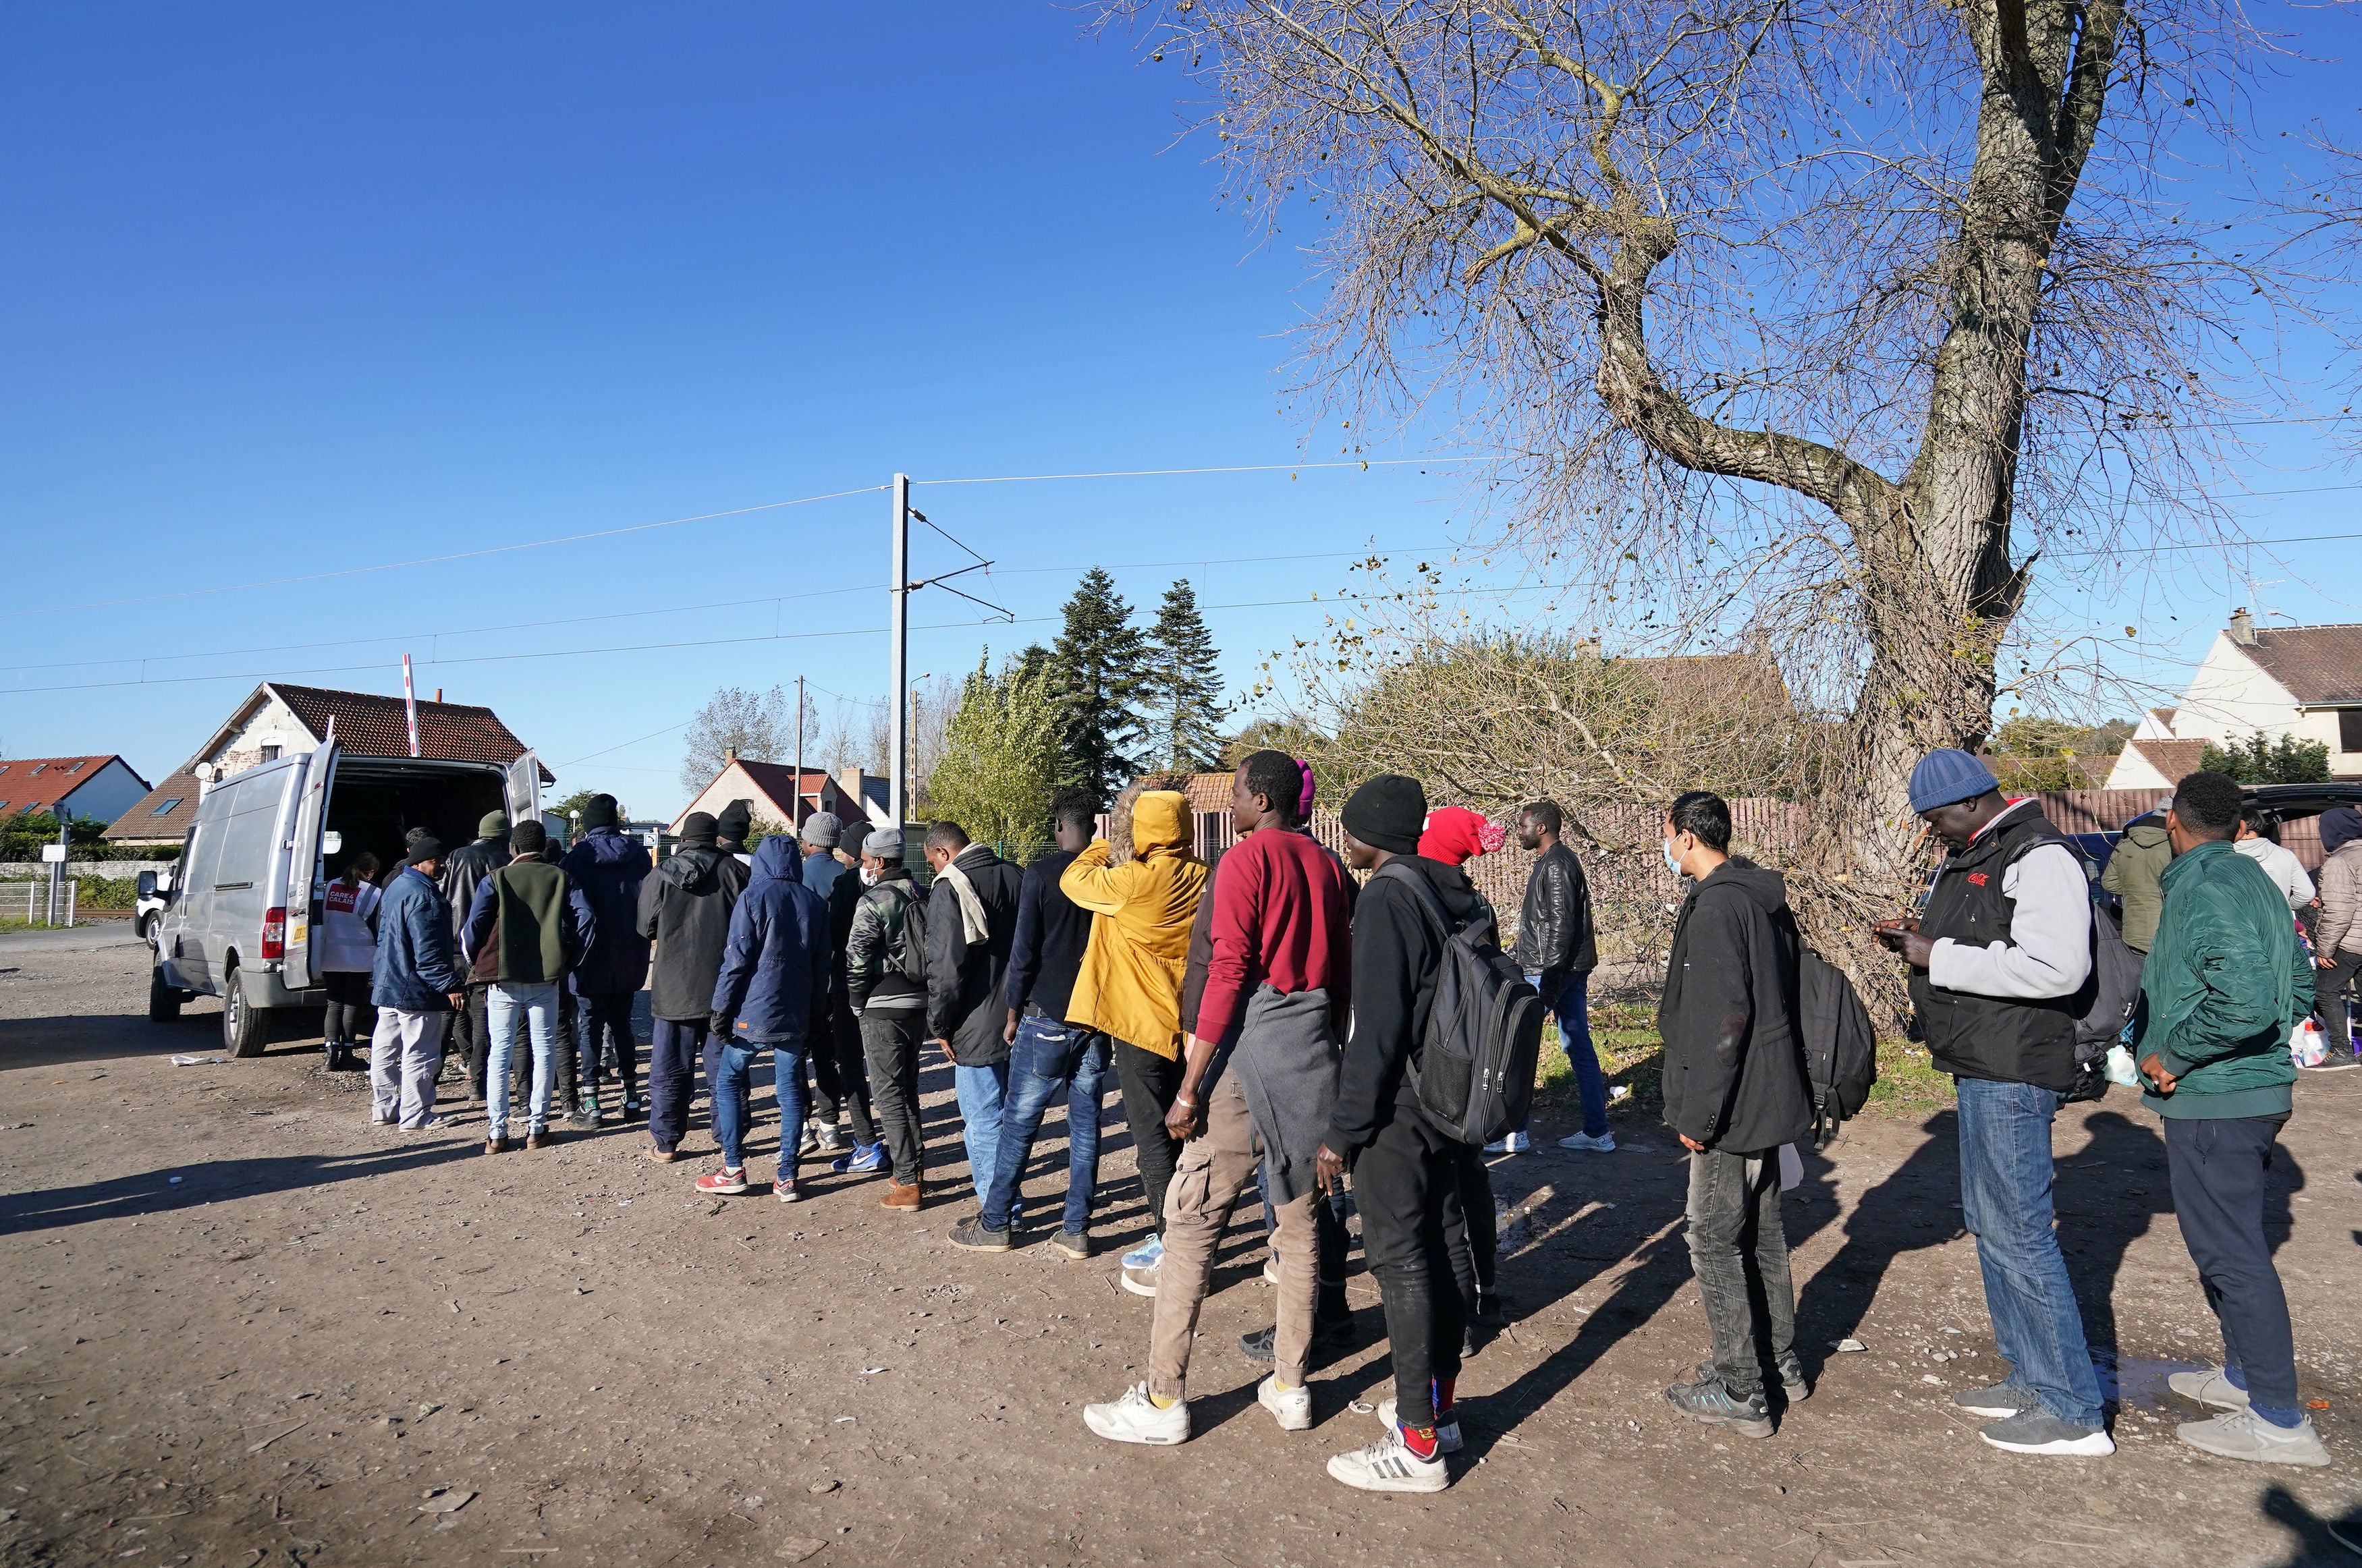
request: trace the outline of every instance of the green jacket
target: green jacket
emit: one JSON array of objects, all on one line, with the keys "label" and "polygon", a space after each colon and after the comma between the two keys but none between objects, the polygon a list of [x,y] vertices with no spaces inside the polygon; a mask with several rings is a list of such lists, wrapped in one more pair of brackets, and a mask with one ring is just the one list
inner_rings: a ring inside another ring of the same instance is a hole
[{"label": "green jacket", "polygon": [[2160,877],[2173,858],[2167,833],[2160,823],[2143,822],[2126,829],[2118,842],[2103,874],[2101,885],[2107,891],[2119,895],[2123,907],[2122,935],[2126,944],[2140,953],[2150,951],[2161,908]]},{"label": "green jacket", "polygon": [[2288,1114],[2296,1070],[2289,1047],[2290,1032],[2312,1010],[2313,967],[2280,891],[2258,864],[2236,853],[2227,840],[2200,844],[2174,859],[2162,876],[2163,908],[2141,976],[2147,1022],[2135,1055],[2144,1063],[2154,1055],[2179,1081],[2172,1095],[2161,1097],[2144,1084],[2144,1103],[2162,1116],[2187,1119],[2242,1118]]}]

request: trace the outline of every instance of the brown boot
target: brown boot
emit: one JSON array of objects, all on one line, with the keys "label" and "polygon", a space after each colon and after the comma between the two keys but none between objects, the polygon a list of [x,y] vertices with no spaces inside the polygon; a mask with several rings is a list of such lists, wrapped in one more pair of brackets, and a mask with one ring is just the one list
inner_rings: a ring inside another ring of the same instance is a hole
[{"label": "brown boot", "polygon": [[644,1157],[654,1163],[675,1163],[679,1156],[678,1151],[668,1151],[657,1149],[652,1146],[643,1151]]},{"label": "brown boot", "polygon": [[526,1140],[525,1146],[528,1151],[538,1150],[551,1147],[557,1140],[555,1130],[547,1130],[531,1133]]},{"label": "brown boot", "polygon": [[880,1206],[889,1209],[917,1210],[922,1205],[922,1188],[918,1183],[904,1185],[895,1182],[889,1176],[884,1196],[880,1199]]},{"label": "brown boot", "polygon": [[496,1136],[488,1138],[484,1146],[484,1153],[488,1154],[495,1154],[508,1152],[511,1146],[508,1138]]}]

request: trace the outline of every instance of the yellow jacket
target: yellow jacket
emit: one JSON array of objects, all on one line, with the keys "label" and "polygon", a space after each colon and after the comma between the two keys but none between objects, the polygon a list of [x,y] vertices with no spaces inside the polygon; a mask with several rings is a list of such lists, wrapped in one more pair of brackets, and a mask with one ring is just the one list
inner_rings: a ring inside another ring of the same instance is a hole
[{"label": "yellow jacket", "polygon": [[1075,904],[1096,914],[1065,1017],[1070,1023],[1094,1029],[1169,1059],[1179,1054],[1179,1003],[1190,933],[1209,868],[1188,849],[1190,819],[1186,797],[1175,791],[1148,791],[1135,801],[1131,819],[1134,857],[1121,866],[1109,866],[1107,842],[1097,840],[1074,858],[1060,878],[1060,890]]}]

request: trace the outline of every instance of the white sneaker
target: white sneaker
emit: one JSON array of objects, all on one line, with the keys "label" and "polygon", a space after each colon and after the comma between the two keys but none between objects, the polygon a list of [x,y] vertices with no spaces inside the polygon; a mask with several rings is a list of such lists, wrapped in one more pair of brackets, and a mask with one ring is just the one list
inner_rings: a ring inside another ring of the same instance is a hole
[{"label": "white sneaker", "polygon": [[1614,1152],[1616,1145],[1612,1132],[1601,1134],[1595,1137],[1578,1132],[1559,1140],[1559,1146],[1568,1150],[1602,1153]]},{"label": "white sneaker", "polygon": [[[1439,1453],[1452,1453],[1460,1452],[1463,1445],[1460,1424],[1456,1419],[1437,1424]],[[1391,1430],[1397,1426],[1396,1418],[1397,1401],[1391,1397],[1379,1403],[1376,1413],[1381,1422]]]},{"label": "white sneaker", "polygon": [[2181,1443],[2218,1456],[2255,1462],[2316,1467],[2327,1466],[2332,1461],[2309,1418],[2302,1419],[2295,1429],[2279,1427],[2249,1409],[2228,1411],[2205,1421],[2179,1424],[2175,1435]]},{"label": "white sneaker", "polygon": [[2199,1372],[2175,1373],[2166,1380],[2171,1392],[2198,1403],[2221,1409],[2244,1410],[2250,1407],[2250,1395],[2231,1383],[2223,1370],[2218,1368]]},{"label": "white sneaker", "polygon": [[1351,1453],[1334,1455],[1326,1463],[1329,1474],[1346,1485],[1363,1491],[1430,1493],[1443,1491],[1450,1484],[1449,1471],[1441,1455],[1425,1461],[1415,1456],[1403,1443],[1398,1430],[1390,1428],[1385,1438]]},{"label": "white sneaker", "polygon": [[1145,1381],[1131,1386],[1117,1402],[1087,1405],[1083,1413],[1087,1424],[1094,1433],[1112,1441],[1153,1445],[1175,1445],[1186,1441],[1191,1434],[1187,1400],[1179,1400],[1169,1408],[1158,1408],[1150,1397]]},{"label": "white sneaker", "polygon": [[1311,1406],[1308,1386],[1281,1390],[1275,1373],[1262,1380],[1257,1390],[1258,1402],[1274,1415],[1281,1430],[1291,1431],[1308,1430],[1312,1423]]},{"label": "white sneaker", "polygon": [[1527,1132],[1521,1130],[1509,1132],[1504,1140],[1506,1152],[1513,1154],[1529,1152],[1532,1146],[1529,1135]]}]

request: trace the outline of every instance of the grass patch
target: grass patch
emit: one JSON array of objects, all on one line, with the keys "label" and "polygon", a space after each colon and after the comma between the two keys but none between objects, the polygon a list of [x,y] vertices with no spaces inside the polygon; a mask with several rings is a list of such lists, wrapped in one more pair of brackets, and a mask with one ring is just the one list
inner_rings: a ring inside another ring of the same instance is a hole
[{"label": "grass patch", "polygon": [[[1611,1103],[1611,1115],[1637,1114],[1654,1121],[1661,1116],[1662,1042],[1654,1025],[1653,1008],[1639,1004],[1594,1003],[1590,1014],[1593,1039],[1609,1084],[1628,1087],[1629,1098]],[[1904,1116],[1948,1107],[1956,1101],[1952,1077],[1934,1066],[1926,1046],[1898,1040],[1879,1043],[1877,1077],[1863,1112]],[[1551,1111],[1579,1116],[1580,1104],[1573,1074],[1562,1048],[1555,1019],[1546,1023],[1537,1078],[1536,1105]]]}]

